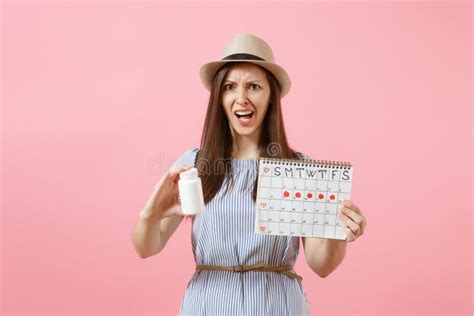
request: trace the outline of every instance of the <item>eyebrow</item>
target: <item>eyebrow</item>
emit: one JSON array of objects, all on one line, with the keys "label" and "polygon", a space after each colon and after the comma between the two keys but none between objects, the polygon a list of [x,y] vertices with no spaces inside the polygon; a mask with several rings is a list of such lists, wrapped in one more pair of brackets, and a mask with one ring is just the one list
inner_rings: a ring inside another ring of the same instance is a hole
[{"label": "eyebrow", "polygon": [[[261,80],[253,80],[249,81],[249,83],[257,82],[261,82]],[[227,82],[236,83],[236,82],[229,80],[224,81],[227,83]]]}]

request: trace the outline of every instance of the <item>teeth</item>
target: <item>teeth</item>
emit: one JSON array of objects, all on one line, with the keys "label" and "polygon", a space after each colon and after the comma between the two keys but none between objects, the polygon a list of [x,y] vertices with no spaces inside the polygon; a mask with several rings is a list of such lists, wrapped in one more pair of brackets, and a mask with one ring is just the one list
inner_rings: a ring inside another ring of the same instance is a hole
[{"label": "teeth", "polygon": [[239,115],[247,115],[253,113],[252,111],[236,111],[235,113]]}]

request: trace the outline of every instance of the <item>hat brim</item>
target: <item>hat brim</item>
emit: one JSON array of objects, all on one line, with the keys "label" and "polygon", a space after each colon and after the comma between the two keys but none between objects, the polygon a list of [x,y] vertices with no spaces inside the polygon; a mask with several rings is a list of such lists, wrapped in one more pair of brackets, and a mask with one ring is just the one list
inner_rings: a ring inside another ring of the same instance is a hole
[{"label": "hat brim", "polygon": [[266,69],[272,73],[275,77],[279,83],[281,87],[281,93],[280,98],[283,98],[289,91],[291,87],[291,81],[286,71],[281,67],[277,64],[265,61],[255,60],[242,59],[240,60],[232,60],[216,61],[207,63],[201,66],[200,71],[200,76],[202,84],[211,92],[212,86],[212,81],[219,67],[225,64],[235,62],[244,62],[256,64]]}]

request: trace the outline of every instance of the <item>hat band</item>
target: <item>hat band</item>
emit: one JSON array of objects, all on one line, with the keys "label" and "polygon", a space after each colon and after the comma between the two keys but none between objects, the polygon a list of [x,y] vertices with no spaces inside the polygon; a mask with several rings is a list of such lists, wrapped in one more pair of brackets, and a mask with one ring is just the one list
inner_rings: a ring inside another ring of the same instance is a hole
[{"label": "hat band", "polygon": [[226,57],[221,60],[242,60],[240,59],[249,60],[260,60],[264,61],[264,59],[259,57],[255,55],[244,53],[236,53],[238,54],[233,54]]}]

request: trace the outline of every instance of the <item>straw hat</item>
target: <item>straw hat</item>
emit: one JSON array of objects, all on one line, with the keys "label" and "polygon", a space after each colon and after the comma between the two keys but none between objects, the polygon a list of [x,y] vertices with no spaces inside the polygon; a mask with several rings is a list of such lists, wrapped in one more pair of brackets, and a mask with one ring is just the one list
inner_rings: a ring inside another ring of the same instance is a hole
[{"label": "straw hat", "polygon": [[232,37],[225,47],[222,56],[220,60],[207,63],[201,66],[200,71],[200,77],[203,84],[210,92],[211,89],[212,81],[219,67],[230,62],[247,62],[259,65],[271,72],[278,81],[282,89],[281,94],[281,98],[289,92],[291,86],[291,82],[287,73],[282,67],[275,63],[274,56],[271,47],[262,39],[249,33],[238,33]]}]

